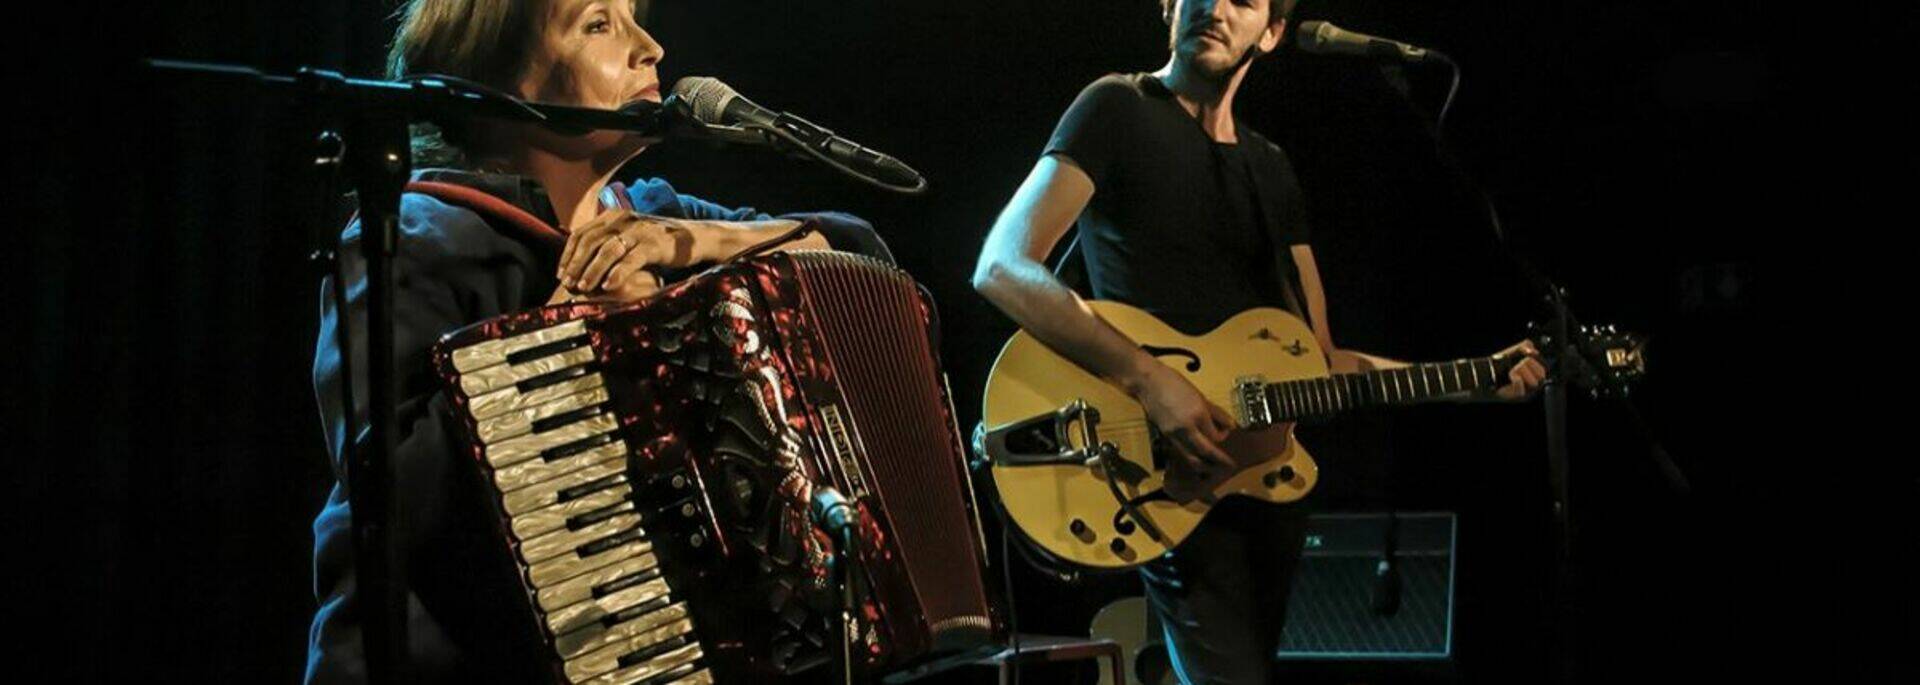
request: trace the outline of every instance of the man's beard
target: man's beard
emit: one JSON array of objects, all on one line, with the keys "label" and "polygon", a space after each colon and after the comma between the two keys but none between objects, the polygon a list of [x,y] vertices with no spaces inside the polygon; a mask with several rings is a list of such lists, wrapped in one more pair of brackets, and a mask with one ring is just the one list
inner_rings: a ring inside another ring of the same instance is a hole
[{"label": "man's beard", "polygon": [[1246,62],[1255,56],[1255,46],[1250,44],[1237,51],[1230,46],[1223,46],[1215,50],[1208,50],[1209,46],[1205,38],[1196,35],[1178,44],[1176,53],[1195,75],[1214,81],[1225,81]]}]

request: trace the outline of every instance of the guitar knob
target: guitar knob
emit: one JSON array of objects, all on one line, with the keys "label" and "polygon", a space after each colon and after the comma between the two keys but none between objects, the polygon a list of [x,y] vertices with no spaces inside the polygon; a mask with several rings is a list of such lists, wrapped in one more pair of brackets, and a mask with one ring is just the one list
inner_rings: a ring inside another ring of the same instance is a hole
[{"label": "guitar knob", "polygon": [[1296,473],[1292,466],[1288,465],[1283,465],[1276,473],[1280,481],[1287,482],[1291,482],[1295,479]]},{"label": "guitar knob", "polygon": [[1086,523],[1080,519],[1073,519],[1069,526],[1070,531],[1074,537],[1084,542],[1091,542],[1094,538],[1094,536]]},{"label": "guitar knob", "polygon": [[1124,539],[1118,538],[1114,538],[1110,543],[1109,547],[1114,554],[1124,556],[1128,550],[1128,546]]}]

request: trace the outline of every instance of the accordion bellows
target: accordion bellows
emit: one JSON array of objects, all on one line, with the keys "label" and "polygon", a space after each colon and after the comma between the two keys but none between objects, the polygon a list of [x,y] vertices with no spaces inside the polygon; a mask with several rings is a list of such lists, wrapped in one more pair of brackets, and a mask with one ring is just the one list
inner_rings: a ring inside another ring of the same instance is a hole
[{"label": "accordion bellows", "polygon": [[908,276],[884,262],[840,252],[777,253],[710,270],[639,304],[615,308],[583,305],[548,307],[489,320],[448,335],[435,350],[436,363],[468,425],[473,459],[497,495],[503,563],[515,564],[526,593],[528,618],[541,628],[557,683],[760,683],[822,667],[834,657],[839,598],[831,582],[831,541],[808,516],[815,489],[832,486],[862,511],[849,575],[855,594],[855,671],[875,675],[942,653],[987,645],[1002,636],[957,425],[938,360],[932,303]]}]

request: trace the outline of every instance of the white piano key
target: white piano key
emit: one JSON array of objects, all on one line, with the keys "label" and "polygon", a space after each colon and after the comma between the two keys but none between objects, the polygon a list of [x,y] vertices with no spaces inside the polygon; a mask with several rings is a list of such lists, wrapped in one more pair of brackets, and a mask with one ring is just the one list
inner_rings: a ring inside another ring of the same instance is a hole
[{"label": "white piano key", "polygon": [[651,550],[651,543],[643,538],[622,544],[584,558],[570,553],[528,565],[527,578],[534,587],[548,587],[577,576],[607,567]]},{"label": "white piano key", "polygon": [[517,513],[548,505],[556,501],[558,491],[624,471],[624,458],[628,451],[623,441],[616,441],[590,450],[550,461],[533,459],[495,470],[494,481],[508,505],[508,511]]},{"label": "white piano key", "polygon": [[653,569],[658,565],[658,560],[649,550],[614,564],[537,590],[536,597],[540,610],[551,612],[566,606],[591,599],[595,588],[625,577]]},{"label": "white piano key", "polygon": [[641,663],[624,668],[619,667],[620,657],[692,632],[691,621],[682,619],[636,636],[622,643],[614,644],[565,663],[564,669],[567,676],[576,682],[597,676],[605,675],[593,682],[630,683],[670,672],[692,663],[702,656],[698,643],[694,642],[663,653]]},{"label": "white piano key", "polygon": [[498,468],[540,456],[544,451],[617,430],[619,421],[611,414],[603,413],[563,426],[557,427],[551,430],[510,439],[484,447],[484,453],[489,463]]},{"label": "white piano key", "polygon": [[526,540],[566,527],[568,520],[576,516],[611,508],[620,512],[633,512],[633,504],[627,499],[628,491],[623,487],[612,487],[577,499],[514,516],[512,522],[512,530],[519,539]]},{"label": "white piano key", "polygon": [[576,530],[559,530],[520,543],[521,558],[528,563],[536,563],[562,555],[577,556],[576,549],[584,545],[615,536],[638,526],[641,518],[638,514],[625,514]]},{"label": "white piano key", "polygon": [[562,397],[603,387],[605,383],[604,377],[597,373],[590,373],[572,378],[525,392],[512,385],[483,394],[470,397],[467,404],[468,411],[476,421],[484,420],[512,411],[517,411],[547,403]]},{"label": "white piano key", "polygon": [[578,347],[556,354],[542,357],[517,364],[501,364],[462,373],[460,377],[460,389],[469,397],[479,396],[526,380],[569,368],[586,364],[595,359],[595,351],[590,347]]},{"label": "white piano key", "polygon": [[513,353],[551,343],[586,335],[586,320],[582,319],[515,336],[478,343],[454,351],[451,356],[455,369],[463,374],[475,370],[506,363],[507,357]]},{"label": "white piano key", "polygon": [[[490,418],[476,421],[476,434],[483,444],[496,444],[508,439],[531,433],[536,422],[566,413],[604,404],[609,400],[604,384],[581,392],[565,395],[545,403],[496,415]],[[596,373],[583,378],[599,378]]]},{"label": "white piano key", "polygon": [[[598,609],[598,600],[580,605],[585,607],[563,615],[549,615],[548,626],[556,636],[555,649],[563,659],[570,659],[616,643],[623,643],[643,633],[649,633],[668,623],[688,617],[687,607],[682,603],[671,604],[610,627],[601,623],[605,617],[667,595],[666,583],[652,582],[630,589],[638,592],[624,593],[620,601],[632,603],[615,610]],[[611,595],[601,600],[614,599]],[[634,598],[646,598],[640,601]]]}]

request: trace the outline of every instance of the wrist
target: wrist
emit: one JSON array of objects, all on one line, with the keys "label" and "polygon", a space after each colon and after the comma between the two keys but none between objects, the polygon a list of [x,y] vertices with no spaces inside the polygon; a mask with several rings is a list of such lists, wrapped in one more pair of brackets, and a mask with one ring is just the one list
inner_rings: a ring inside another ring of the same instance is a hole
[{"label": "wrist", "polygon": [[668,266],[681,268],[722,261],[732,254],[733,232],[713,225],[705,221],[674,221],[666,227],[667,234],[674,243],[673,256]]},{"label": "wrist", "polygon": [[1138,399],[1152,381],[1155,374],[1167,369],[1158,360],[1136,348],[1128,357],[1122,370],[1116,379],[1123,390],[1133,397]]}]

